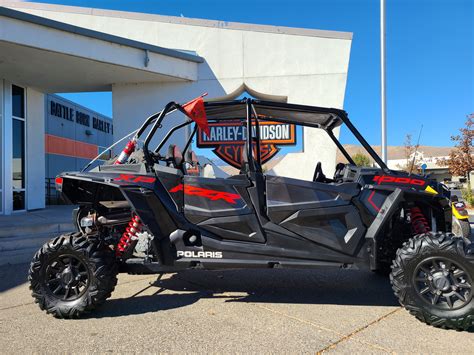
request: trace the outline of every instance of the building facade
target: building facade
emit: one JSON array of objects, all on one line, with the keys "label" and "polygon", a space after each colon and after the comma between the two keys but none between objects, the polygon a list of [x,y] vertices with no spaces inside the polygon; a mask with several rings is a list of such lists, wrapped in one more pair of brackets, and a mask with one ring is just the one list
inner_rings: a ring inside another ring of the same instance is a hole
[{"label": "building facade", "polygon": [[[51,106],[51,100],[45,98],[48,93],[111,91],[113,103],[113,136],[115,140],[135,129],[145,117],[158,111],[167,101],[185,102],[207,91],[209,100],[234,98],[246,91],[255,97],[304,104],[339,108],[343,106],[352,37],[351,33],[225,22],[33,3],[0,1],[0,96],[0,144],[2,148],[0,168],[0,213],[9,214],[16,210],[29,210],[45,207],[44,181],[59,163],[64,171],[63,161],[76,169],[98,147],[102,147],[101,137],[108,133],[80,123],[88,121],[84,116],[74,117],[74,137],[68,125],[72,118],[62,106]],[[328,137],[314,129],[304,128],[302,152],[286,154],[273,168],[273,173],[311,180],[317,161],[321,161],[326,175],[332,175],[335,165],[336,149]],[[74,151],[66,150],[55,137],[62,128],[66,139],[76,141]],[[63,159],[74,154],[74,164]],[[77,130],[86,136],[77,139]],[[93,115],[89,115],[89,124],[93,125]]]},{"label": "building facade", "polygon": [[45,130],[45,175],[47,179],[52,179],[60,173],[64,171],[76,171],[81,169],[90,161],[102,153],[104,154],[101,160],[109,158],[105,149],[113,143],[113,124],[112,119],[61,97],[56,95],[46,95]]}]

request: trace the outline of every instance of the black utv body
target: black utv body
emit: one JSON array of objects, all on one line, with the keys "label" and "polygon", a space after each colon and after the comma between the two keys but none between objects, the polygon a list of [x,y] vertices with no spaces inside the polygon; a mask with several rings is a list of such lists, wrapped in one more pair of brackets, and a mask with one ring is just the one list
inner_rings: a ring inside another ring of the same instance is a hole
[{"label": "black utv body", "polygon": [[[172,101],[160,112],[148,118],[134,134],[134,142],[142,138],[143,146],[128,157],[131,150],[126,147],[123,164],[106,163],[81,172],[65,173],[57,177],[56,184],[65,199],[79,206],[74,215],[77,233],[57,237],[41,248],[32,261],[29,278],[33,295],[41,308],[58,317],[76,317],[104,302],[114,289],[117,271],[133,273],[167,273],[192,268],[216,269],[229,268],[313,268],[328,266],[344,268],[363,267],[382,274],[389,274],[395,293],[401,304],[420,320],[436,326],[459,329],[468,329],[474,323],[474,301],[472,295],[474,261],[469,240],[451,234],[452,215],[448,189],[423,176],[390,170],[351,123],[345,111],[341,110],[248,99],[238,101],[205,102],[205,110],[209,121],[239,120],[247,132],[240,173],[226,178],[202,177],[190,147],[198,128],[190,118],[170,129],[156,149],[148,147],[151,140],[167,115],[184,109]],[[282,122],[324,130],[347,160],[347,164],[338,163],[333,178],[325,177],[319,162],[312,182],[263,174],[260,159],[259,124],[265,121]],[[379,166],[374,168],[358,167],[332,132],[344,123]],[[192,128],[182,152],[177,146],[171,144],[165,157],[159,154],[174,132],[188,125]]]}]

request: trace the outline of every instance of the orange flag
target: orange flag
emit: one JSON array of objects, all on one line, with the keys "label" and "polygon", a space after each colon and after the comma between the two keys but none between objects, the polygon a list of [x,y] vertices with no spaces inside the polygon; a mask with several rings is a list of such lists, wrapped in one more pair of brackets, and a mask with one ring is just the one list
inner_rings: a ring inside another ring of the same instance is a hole
[{"label": "orange flag", "polygon": [[198,127],[204,131],[209,138],[210,134],[210,131],[206,114],[205,110],[204,103],[202,96],[201,96],[181,106],[189,118],[190,117],[198,126]]}]

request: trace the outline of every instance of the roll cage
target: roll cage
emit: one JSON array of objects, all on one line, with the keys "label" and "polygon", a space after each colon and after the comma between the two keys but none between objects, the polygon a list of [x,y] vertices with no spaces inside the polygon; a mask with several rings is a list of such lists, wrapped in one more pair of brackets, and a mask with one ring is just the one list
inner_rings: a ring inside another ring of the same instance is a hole
[{"label": "roll cage", "polygon": [[[325,131],[350,164],[356,165],[354,161],[336,137],[333,130],[344,123],[372,158],[384,171],[389,172],[388,167],[363,137],[349,119],[347,113],[340,109],[319,107],[268,101],[249,98],[245,98],[241,100],[212,102],[205,102],[205,109],[208,120],[217,122],[241,120],[246,127],[247,132],[244,151],[247,155],[248,167],[250,172],[261,172],[260,155],[260,138],[259,121],[273,121],[321,129]],[[148,171],[155,164],[149,146],[157,130],[162,127],[162,123],[166,116],[177,111],[185,113],[182,105],[172,101],[167,104],[163,110],[148,117],[140,128],[127,135],[106,150],[110,150],[126,138],[134,135],[134,139],[140,139],[146,132],[150,128],[143,142],[143,152]],[[174,132],[195,122],[188,118],[184,122],[176,125],[171,128],[152,152],[157,155]],[[183,155],[188,150],[197,132],[197,125],[195,125],[185,144]],[[98,156],[87,165],[82,171],[86,170],[100,157]],[[251,129],[254,123],[257,129]],[[252,149],[254,144],[256,149]]]}]

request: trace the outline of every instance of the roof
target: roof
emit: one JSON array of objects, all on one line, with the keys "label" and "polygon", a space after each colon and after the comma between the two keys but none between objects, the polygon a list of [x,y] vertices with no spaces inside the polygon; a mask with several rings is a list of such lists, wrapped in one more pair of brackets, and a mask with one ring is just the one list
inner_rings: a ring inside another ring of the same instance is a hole
[{"label": "roof", "polygon": [[[338,109],[292,104],[278,102],[250,99],[256,114],[260,119],[296,124],[329,130],[341,125],[343,121],[341,117],[346,117],[345,111]],[[209,102],[205,102],[207,118],[211,120],[242,119],[246,119],[246,106],[247,98],[239,101]]]},{"label": "roof", "polygon": [[213,20],[161,15],[145,13],[111,10],[83,7],[71,6],[52,4],[24,2],[7,2],[7,6],[18,8],[33,9],[90,15],[132,19],[142,21],[149,21],[192,26],[210,27],[219,29],[236,30],[282,34],[348,40],[352,40],[352,33],[339,31],[299,28],[280,26],[264,25]]},{"label": "roof", "polygon": [[202,57],[192,54],[172,49],[153,45],[113,35],[80,27],[53,20],[0,6],[0,16],[8,17],[14,19],[31,23],[63,31],[109,42],[139,49],[175,58],[189,61],[197,63],[202,63],[205,61]]}]

